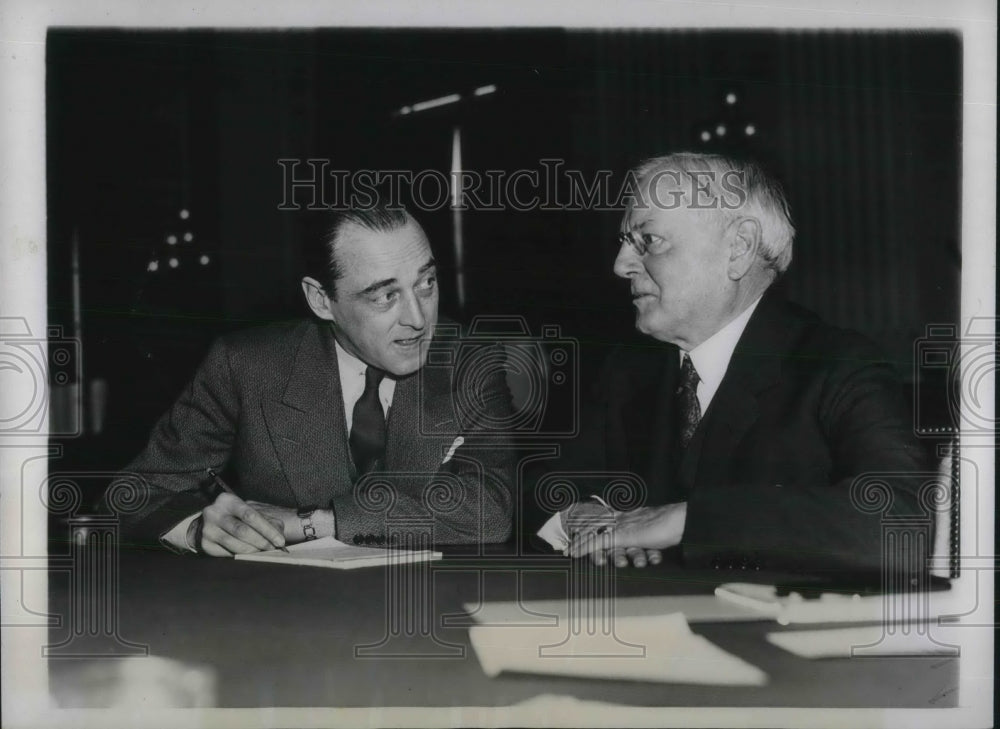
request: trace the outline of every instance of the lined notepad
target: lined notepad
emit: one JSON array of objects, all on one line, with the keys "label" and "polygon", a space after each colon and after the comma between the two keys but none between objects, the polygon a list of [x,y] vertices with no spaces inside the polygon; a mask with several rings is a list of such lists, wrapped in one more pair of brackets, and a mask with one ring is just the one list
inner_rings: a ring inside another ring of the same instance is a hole
[{"label": "lined notepad", "polygon": [[442,558],[442,553],[430,550],[410,550],[361,547],[346,544],[332,537],[327,537],[289,546],[287,553],[280,550],[274,550],[235,555],[235,559],[241,560],[289,564],[338,569],[351,569],[438,560]]}]

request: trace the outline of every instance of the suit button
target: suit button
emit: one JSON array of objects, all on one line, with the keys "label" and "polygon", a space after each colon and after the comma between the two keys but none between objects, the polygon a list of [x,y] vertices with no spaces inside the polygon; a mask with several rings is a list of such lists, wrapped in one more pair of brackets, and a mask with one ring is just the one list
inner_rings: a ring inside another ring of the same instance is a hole
[{"label": "suit button", "polygon": [[363,537],[359,534],[355,534],[353,538],[353,542],[355,545],[359,545],[363,543]]}]

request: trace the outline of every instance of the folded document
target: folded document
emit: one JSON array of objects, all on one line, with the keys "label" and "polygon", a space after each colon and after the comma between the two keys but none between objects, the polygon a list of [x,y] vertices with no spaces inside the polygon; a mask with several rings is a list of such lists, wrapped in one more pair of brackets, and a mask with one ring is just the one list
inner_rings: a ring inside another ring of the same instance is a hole
[{"label": "folded document", "polygon": [[719,648],[703,637],[692,633],[683,614],[665,615],[614,618],[612,630],[600,630],[602,621],[575,624],[563,618],[555,625],[532,626],[495,624],[474,626],[470,630],[470,638],[484,672],[491,677],[505,671],[607,679],[721,685],[764,685],[767,681],[766,673]]},{"label": "folded document", "polygon": [[350,569],[437,560],[442,558],[441,552],[426,550],[412,550],[359,547],[346,544],[332,537],[324,538],[304,542],[288,547],[288,552],[277,550],[235,555],[236,559],[241,560],[280,563],[339,569]]}]

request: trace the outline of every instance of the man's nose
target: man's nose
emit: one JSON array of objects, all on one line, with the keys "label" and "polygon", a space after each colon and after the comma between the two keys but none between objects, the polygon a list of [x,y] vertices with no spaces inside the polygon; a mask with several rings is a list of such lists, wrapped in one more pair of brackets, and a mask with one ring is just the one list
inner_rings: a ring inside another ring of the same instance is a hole
[{"label": "man's nose", "polygon": [[417,297],[412,291],[403,296],[402,308],[399,322],[403,325],[411,328],[415,330],[423,330],[426,324],[426,319],[420,302]]},{"label": "man's nose", "polygon": [[629,278],[637,275],[640,271],[642,267],[640,258],[632,246],[627,243],[622,243],[615,260],[613,270],[616,275],[623,278]]}]

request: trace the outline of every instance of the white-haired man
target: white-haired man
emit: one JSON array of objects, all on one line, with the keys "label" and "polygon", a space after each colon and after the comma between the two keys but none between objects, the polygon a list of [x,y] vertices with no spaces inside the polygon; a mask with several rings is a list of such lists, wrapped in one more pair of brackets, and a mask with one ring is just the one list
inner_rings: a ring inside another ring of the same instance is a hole
[{"label": "white-haired man", "polygon": [[657,563],[663,549],[680,546],[685,563],[737,569],[829,568],[865,572],[879,571],[882,553],[880,516],[859,509],[851,485],[860,474],[890,471],[894,513],[915,513],[923,454],[912,433],[895,371],[862,336],[826,325],[814,315],[785,301],[769,288],[791,263],[794,230],[782,189],[756,164],[714,155],[679,153],[649,160],[632,172],[639,186],[622,219],[615,273],[629,282],[638,328],[663,346],[623,348],[611,356],[602,379],[600,400],[584,433],[586,468],[637,474],[645,485],[645,506],[617,513],[594,501],[578,504],[547,524],[541,534],[573,556],[590,555],[599,565],[610,557],[617,565]]}]

